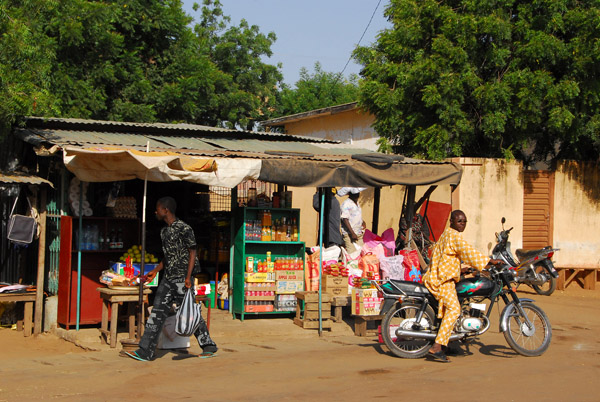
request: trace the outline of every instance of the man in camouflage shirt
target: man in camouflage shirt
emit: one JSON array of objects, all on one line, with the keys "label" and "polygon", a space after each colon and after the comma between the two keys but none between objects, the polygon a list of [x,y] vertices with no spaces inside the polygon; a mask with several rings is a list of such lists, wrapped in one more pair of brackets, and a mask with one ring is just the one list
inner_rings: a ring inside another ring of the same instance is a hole
[{"label": "man in camouflage shirt", "polygon": [[[170,197],[163,197],[157,201],[155,214],[158,220],[164,221],[168,226],[161,228],[161,235],[164,258],[147,276],[147,282],[152,281],[158,272],[164,269],[164,277],[160,282],[156,292],[152,311],[146,323],[144,333],[139,343],[139,349],[133,352],[125,352],[128,356],[141,361],[148,361],[153,359],[161,330],[174,302],[180,306],[186,289],[192,286],[191,276],[195,266],[199,265],[196,255],[196,242],[192,228],[175,216],[176,206],[175,200]],[[216,345],[210,337],[205,320],[201,318],[199,327],[194,334],[203,352],[199,357],[211,357],[216,353],[217,349]]]}]

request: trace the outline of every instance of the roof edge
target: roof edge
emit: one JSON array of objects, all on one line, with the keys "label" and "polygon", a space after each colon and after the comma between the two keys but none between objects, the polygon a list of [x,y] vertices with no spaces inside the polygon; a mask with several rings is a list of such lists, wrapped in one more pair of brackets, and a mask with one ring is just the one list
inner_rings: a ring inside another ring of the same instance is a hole
[{"label": "roof edge", "polygon": [[283,124],[301,120],[339,113],[358,108],[358,102],[351,102],[349,103],[322,108],[300,113],[295,114],[273,119],[263,121],[258,123],[262,126],[266,126],[270,127],[283,125]]}]

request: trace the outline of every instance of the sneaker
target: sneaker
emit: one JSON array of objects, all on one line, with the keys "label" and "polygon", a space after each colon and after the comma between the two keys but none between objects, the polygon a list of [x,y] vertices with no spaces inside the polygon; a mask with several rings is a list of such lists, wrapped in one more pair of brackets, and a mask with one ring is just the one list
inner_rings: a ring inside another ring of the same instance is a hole
[{"label": "sneaker", "polygon": [[128,352],[125,352],[126,355],[136,360],[141,361],[150,361],[150,358],[146,356],[144,352],[140,349],[137,350],[132,352],[126,351]]}]

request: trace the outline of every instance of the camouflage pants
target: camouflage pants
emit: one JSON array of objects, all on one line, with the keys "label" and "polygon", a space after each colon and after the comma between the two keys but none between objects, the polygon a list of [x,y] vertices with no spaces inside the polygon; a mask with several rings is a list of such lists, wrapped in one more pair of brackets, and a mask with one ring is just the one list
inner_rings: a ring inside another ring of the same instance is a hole
[{"label": "camouflage pants", "polygon": [[[154,357],[155,352],[159,336],[165,321],[171,310],[173,303],[179,306],[181,304],[185,290],[184,282],[171,282],[164,278],[160,283],[155,294],[154,304],[145,326],[144,333],[139,343],[139,347],[150,357]],[[210,337],[205,320],[201,318],[199,327],[194,334],[197,339],[199,345],[203,350],[207,347],[207,351],[217,351],[216,345]]]}]

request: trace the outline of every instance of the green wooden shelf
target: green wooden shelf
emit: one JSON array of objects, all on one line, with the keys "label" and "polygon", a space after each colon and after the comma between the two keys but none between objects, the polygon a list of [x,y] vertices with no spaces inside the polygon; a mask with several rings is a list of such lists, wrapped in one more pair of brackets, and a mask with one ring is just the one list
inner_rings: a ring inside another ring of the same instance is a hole
[{"label": "green wooden shelf", "polygon": [[262,258],[269,250],[272,259],[290,257],[301,258],[303,266],[305,262],[305,243],[298,241],[270,241],[246,240],[246,222],[258,219],[260,212],[267,210],[271,212],[272,220],[284,218],[289,219],[295,219],[298,226],[298,237],[300,237],[299,228],[300,209],[290,208],[242,207],[236,209],[233,222],[235,235],[234,244],[234,256],[232,278],[233,291],[231,304],[233,317],[239,316],[243,322],[245,315],[288,315],[293,312],[287,311],[259,312],[245,312],[245,266],[247,257]]}]

